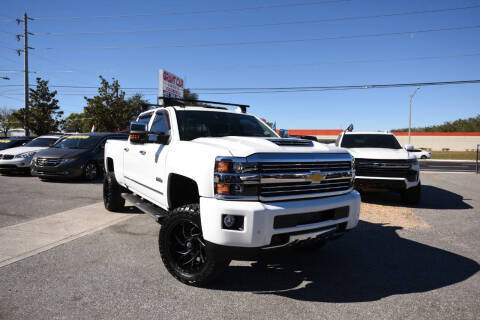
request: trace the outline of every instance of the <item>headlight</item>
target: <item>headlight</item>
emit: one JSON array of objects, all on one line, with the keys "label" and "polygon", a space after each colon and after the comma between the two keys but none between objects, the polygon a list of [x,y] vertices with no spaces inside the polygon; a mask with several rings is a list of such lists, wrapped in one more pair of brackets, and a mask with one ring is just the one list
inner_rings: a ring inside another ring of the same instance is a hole
[{"label": "headlight", "polygon": [[244,197],[254,197],[258,196],[260,177],[258,173],[258,167],[257,163],[247,162],[246,158],[232,157],[217,157],[215,164],[214,183],[214,188],[216,196],[220,198],[236,198],[240,199]]},{"label": "headlight", "polygon": [[27,152],[16,155],[15,158],[29,158],[33,156],[36,152],[34,151],[29,151],[31,152]]}]

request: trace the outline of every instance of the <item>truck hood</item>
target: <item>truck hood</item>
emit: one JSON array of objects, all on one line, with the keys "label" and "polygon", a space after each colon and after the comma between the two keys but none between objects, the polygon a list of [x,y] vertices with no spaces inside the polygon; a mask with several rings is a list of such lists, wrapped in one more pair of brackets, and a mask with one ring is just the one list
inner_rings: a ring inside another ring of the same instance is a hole
[{"label": "truck hood", "polygon": [[84,149],[78,149],[56,148],[48,148],[50,149],[43,150],[37,153],[36,155],[37,157],[46,158],[71,158],[79,155],[89,151],[90,150]]},{"label": "truck hood", "polygon": [[347,149],[355,158],[364,159],[403,159],[405,160],[413,157],[404,149],[373,148],[351,148]]},{"label": "truck hood", "polygon": [[268,140],[268,138],[250,137],[229,136],[227,137],[217,137],[197,138],[191,142],[209,146],[226,149],[231,153],[231,156],[244,157],[257,153],[346,153],[347,151],[338,147],[315,142],[313,142],[313,146],[284,146],[278,145],[273,142]]},{"label": "truck hood", "polygon": [[2,150],[2,153],[5,154],[12,155],[16,155],[21,154],[27,152],[37,152],[44,149],[46,149],[49,147],[31,147],[19,146],[21,147],[16,147],[8,149]]}]

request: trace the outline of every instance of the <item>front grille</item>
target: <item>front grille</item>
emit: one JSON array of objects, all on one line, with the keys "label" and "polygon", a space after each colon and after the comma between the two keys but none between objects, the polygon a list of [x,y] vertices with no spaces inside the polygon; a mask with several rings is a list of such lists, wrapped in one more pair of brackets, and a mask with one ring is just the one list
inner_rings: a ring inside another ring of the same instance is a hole
[{"label": "front grille", "polygon": [[61,161],[61,159],[47,158],[37,158],[36,164],[39,166],[44,167],[51,167],[59,165]]},{"label": "front grille", "polygon": [[267,139],[270,141],[280,146],[313,146],[313,142],[309,140],[303,139],[296,139],[288,138],[285,138],[281,139]]},{"label": "front grille", "polygon": [[259,163],[259,169],[261,173],[268,173],[299,172],[322,171],[334,171],[351,170],[351,161],[337,161],[335,162],[302,162],[298,163],[282,162],[277,162]]},{"label": "front grille", "polygon": [[417,171],[411,170],[411,166],[408,160],[391,160],[363,159],[355,159],[356,176],[388,177],[392,177],[407,178],[413,174],[414,176]]},{"label": "front grille", "polygon": [[260,197],[267,201],[280,200],[287,200],[291,198],[295,198],[321,196],[326,193],[346,191],[353,187],[353,172],[351,166],[351,161],[335,161],[329,162],[327,161],[319,162],[300,162],[296,163],[290,162],[267,162],[259,163],[259,170],[261,175],[260,184]]},{"label": "front grille", "polygon": [[306,213],[298,214],[281,215],[274,218],[274,228],[286,228],[293,227],[310,224],[322,222],[330,220],[336,220],[348,217],[349,211],[349,206],[343,207],[322,211]]},{"label": "front grille", "polygon": [[2,154],[0,154],[0,160],[10,160],[14,158],[14,155]]}]

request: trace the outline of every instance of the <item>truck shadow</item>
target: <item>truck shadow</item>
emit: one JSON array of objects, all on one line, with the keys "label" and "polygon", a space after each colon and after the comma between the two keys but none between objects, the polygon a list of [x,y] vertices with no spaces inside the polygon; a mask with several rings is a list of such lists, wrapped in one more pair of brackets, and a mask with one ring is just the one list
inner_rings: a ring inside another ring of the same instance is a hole
[{"label": "truck shadow", "polygon": [[475,261],[457,254],[399,237],[396,231],[399,227],[390,227],[361,221],[357,228],[340,239],[329,244],[325,247],[309,254],[301,253],[297,251],[289,254],[264,257],[255,262],[251,266],[230,266],[213,289],[229,291],[245,291],[260,294],[273,294],[299,300],[325,302],[358,302],[373,301],[393,295],[430,291],[464,281],[479,271],[479,264]]},{"label": "truck shadow", "polygon": [[[422,191],[420,203],[414,206],[415,208],[430,209],[470,209],[473,207],[465,202],[463,196],[445,189],[430,185],[422,185]],[[369,193],[362,194],[362,202],[375,204],[397,206],[409,206],[403,203],[399,194],[392,192],[373,192]]]}]

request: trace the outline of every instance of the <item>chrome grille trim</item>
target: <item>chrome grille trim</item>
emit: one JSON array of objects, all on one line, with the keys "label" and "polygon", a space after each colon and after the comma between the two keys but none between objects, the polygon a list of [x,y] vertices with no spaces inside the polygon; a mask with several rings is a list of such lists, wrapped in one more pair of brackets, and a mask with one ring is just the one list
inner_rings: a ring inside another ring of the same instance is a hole
[{"label": "chrome grille trim", "polygon": [[355,171],[352,167],[352,156],[347,153],[325,153],[285,154],[255,154],[247,158],[249,162],[252,161],[258,162],[260,181],[259,199],[264,202],[289,200],[333,196],[347,193],[353,190],[353,180],[355,175]]},{"label": "chrome grille trim", "polygon": [[49,158],[37,158],[36,163],[38,166],[43,167],[51,167],[59,165],[61,163],[61,159]]}]

